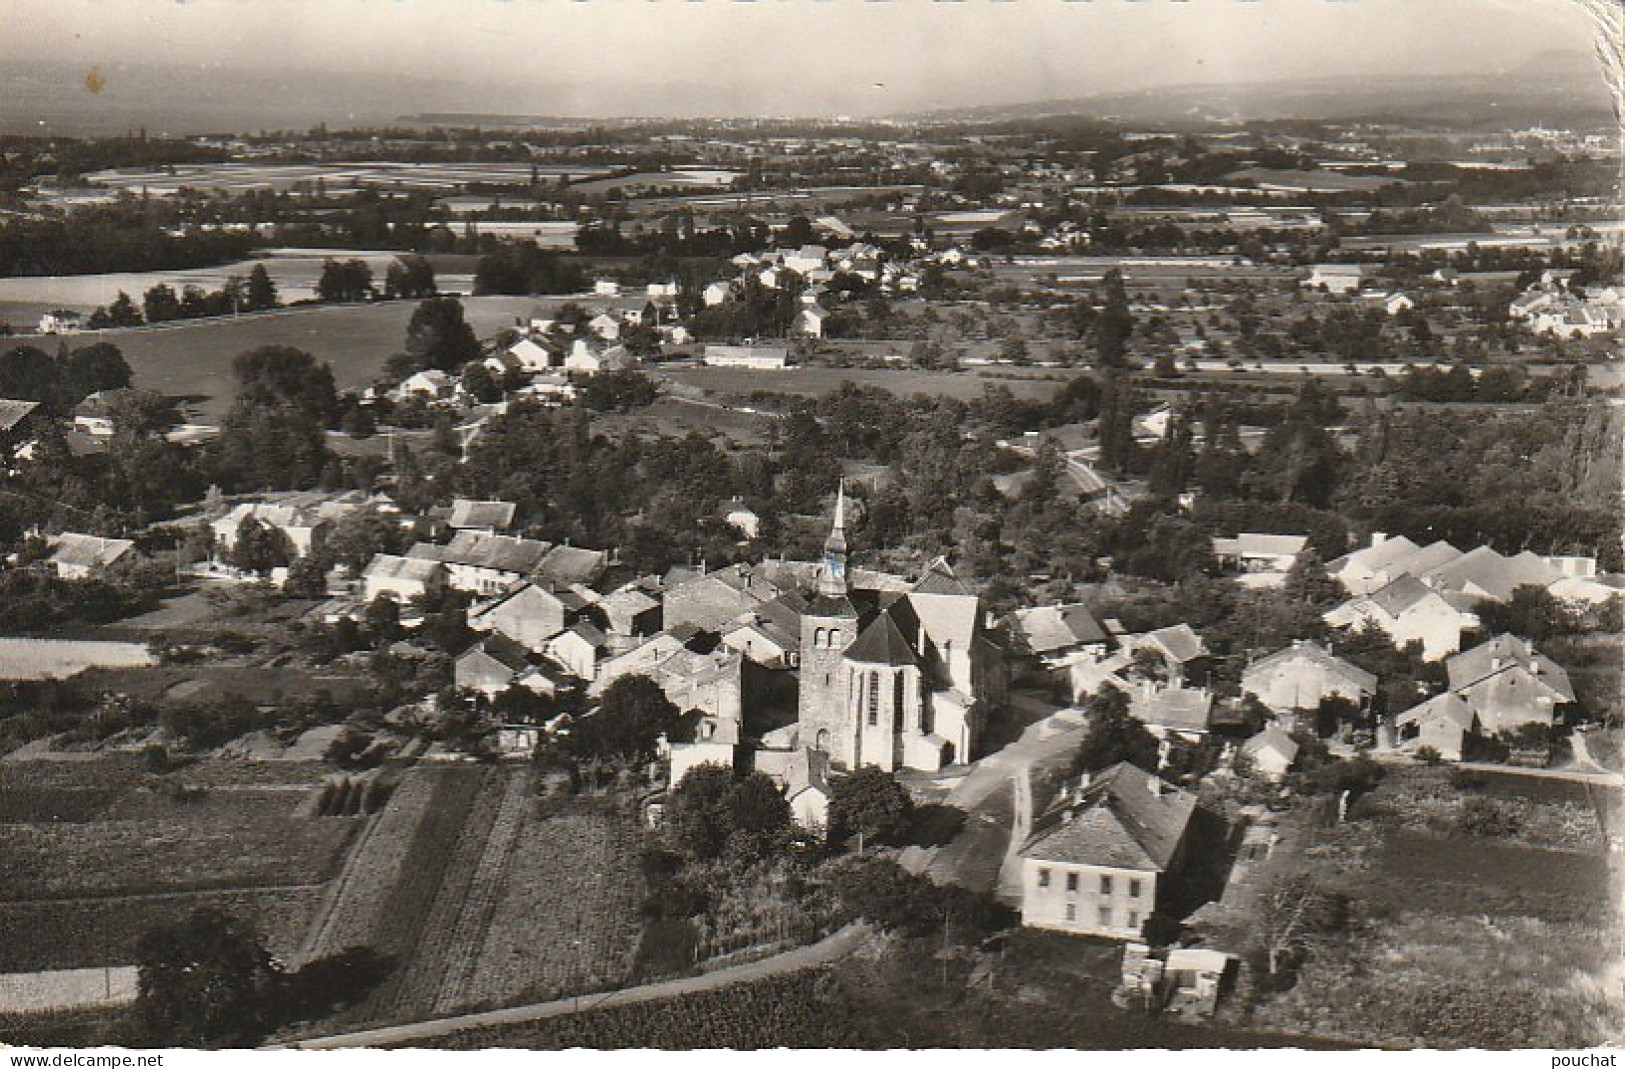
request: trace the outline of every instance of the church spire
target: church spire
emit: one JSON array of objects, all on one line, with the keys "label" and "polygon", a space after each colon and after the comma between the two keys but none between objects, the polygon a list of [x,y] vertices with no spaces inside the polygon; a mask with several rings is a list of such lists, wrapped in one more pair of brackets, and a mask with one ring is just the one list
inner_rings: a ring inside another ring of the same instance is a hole
[{"label": "church spire", "polygon": [[831,597],[842,597],[848,594],[849,587],[847,567],[848,553],[844,532],[845,522],[844,478],[839,486],[831,531],[824,544],[823,557],[823,569],[819,577],[818,590],[820,595]]}]

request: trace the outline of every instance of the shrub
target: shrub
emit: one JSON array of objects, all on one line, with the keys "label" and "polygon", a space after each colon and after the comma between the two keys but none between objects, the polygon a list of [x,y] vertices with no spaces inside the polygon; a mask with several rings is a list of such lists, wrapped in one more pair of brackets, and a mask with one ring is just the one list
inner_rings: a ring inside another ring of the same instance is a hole
[{"label": "shrub", "polygon": [[1457,827],[1467,834],[1484,837],[1510,837],[1516,835],[1523,827],[1523,816],[1516,808],[1504,802],[1482,796],[1474,796],[1465,800],[1457,819]]},{"label": "shrub", "polygon": [[1443,758],[1439,751],[1434,747],[1424,745],[1417,750],[1415,754],[1416,759],[1427,766],[1437,766],[1442,762]]}]

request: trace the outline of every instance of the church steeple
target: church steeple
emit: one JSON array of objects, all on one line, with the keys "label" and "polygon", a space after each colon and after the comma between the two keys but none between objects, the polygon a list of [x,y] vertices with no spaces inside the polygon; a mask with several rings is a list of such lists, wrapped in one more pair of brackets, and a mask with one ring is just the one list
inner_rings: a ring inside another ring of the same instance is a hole
[{"label": "church steeple", "polygon": [[823,556],[823,568],[819,578],[818,591],[820,595],[831,597],[845,597],[849,592],[848,565],[848,550],[844,532],[845,512],[844,478],[839,486],[831,532],[824,543]]}]

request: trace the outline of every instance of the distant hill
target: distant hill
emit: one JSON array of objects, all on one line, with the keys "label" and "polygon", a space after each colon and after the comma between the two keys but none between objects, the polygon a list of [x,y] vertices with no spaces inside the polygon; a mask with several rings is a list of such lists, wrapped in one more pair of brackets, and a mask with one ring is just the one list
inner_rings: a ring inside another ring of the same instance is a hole
[{"label": "distant hill", "polygon": [[915,120],[989,122],[1072,115],[1109,119],[1128,124],[1206,125],[1215,122],[1286,120],[1382,121],[1467,128],[1531,125],[1583,128],[1614,123],[1611,98],[1595,59],[1584,53],[1548,53],[1514,70],[1470,75],[1422,75],[1380,78],[1341,77],[1234,85],[1193,85],[998,106],[942,110],[911,116]]}]

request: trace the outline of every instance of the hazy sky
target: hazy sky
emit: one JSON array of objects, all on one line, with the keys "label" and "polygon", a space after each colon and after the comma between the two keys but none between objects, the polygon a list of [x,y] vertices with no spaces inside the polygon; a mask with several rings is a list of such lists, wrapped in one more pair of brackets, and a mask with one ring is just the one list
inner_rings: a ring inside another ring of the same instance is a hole
[{"label": "hazy sky", "polygon": [[583,115],[678,113],[873,115],[939,107],[1045,99],[1173,84],[1274,80],[1325,74],[1440,73],[1516,68],[1546,53],[1592,49],[1592,31],[1576,0],[889,0],[152,0],[0,0],[8,25],[0,57],[99,66],[112,77],[121,64],[152,63],[189,70],[342,71],[458,84],[456,89],[406,94],[401,111],[447,107]]}]

